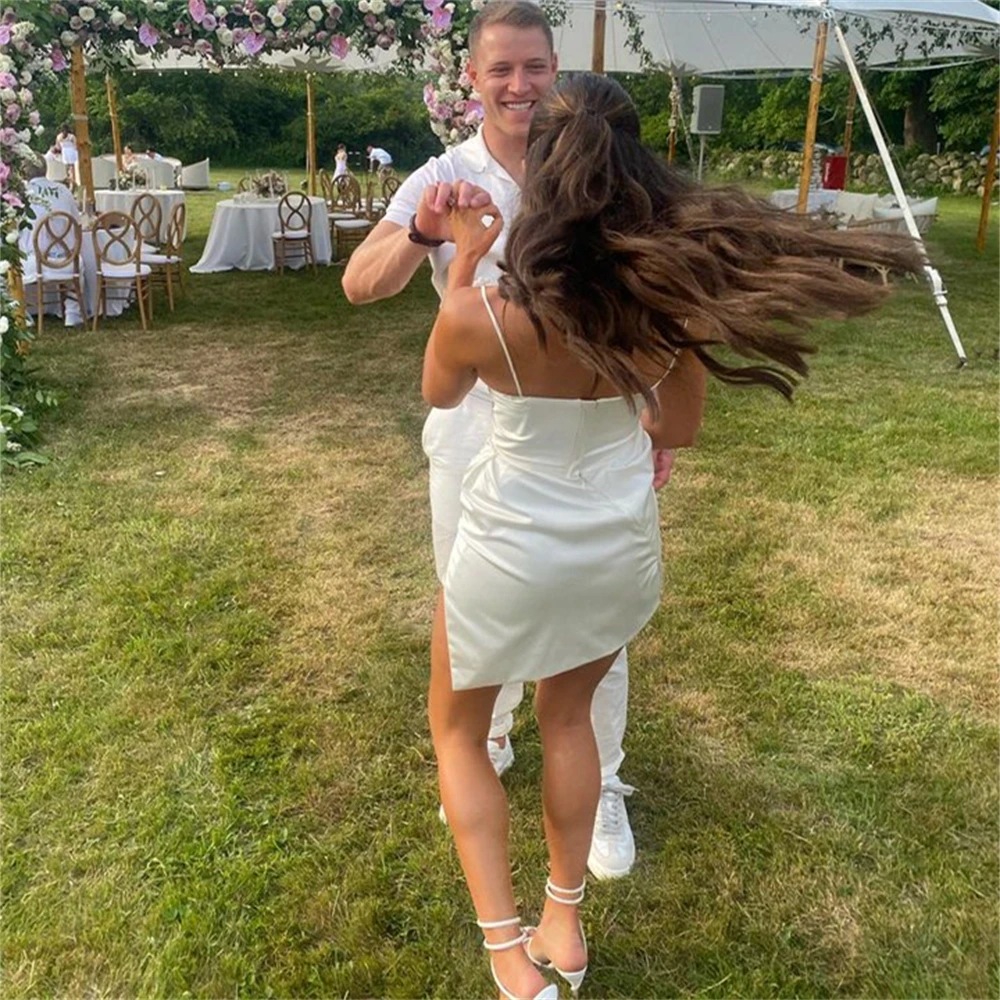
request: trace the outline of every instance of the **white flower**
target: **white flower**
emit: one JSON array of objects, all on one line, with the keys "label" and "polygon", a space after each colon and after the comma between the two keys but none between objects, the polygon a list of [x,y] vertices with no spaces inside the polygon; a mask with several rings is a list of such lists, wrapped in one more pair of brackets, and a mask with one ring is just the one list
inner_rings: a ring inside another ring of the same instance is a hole
[{"label": "white flower", "polygon": [[1,53],[0,54],[0,72],[8,72],[12,69],[13,65],[11,58]]},{"label": "white flower", "polygon": [[233,33],[231,29],[221,27],[217,30],[217,34],[222,45],[227,47],[231,45],[233,40]]},{"label": "white flower", "polygon": [[126,22],[127,18],[126,14],[116,7],[112,12],[109,18],[110,23],[116,27],[120,26]]},{"label": "white flower", "polygon": [[19,234],[17,229],[6,234],[5,240],[9,245],[13,245],[17,244],[19,238]]},{"label": "white flower", "polygon": [[371,12],[377,16],[383,14],[386,8],[385,0],[369,0],[369,5]]},{"label": "white flower", "polygon": [[29,70],[26,69],[21,72],[20,80],[21,84],[26,86],[31,83],[32,79],[33,79],[32,74]]},{"label": "white flower", "polygon": [[86,5],[79,7],[78,14],[84,22],[90,22],[95,16],[95,10],[91,7]]},{"label": "white flower", "polygon": [[360,0],[358,5],[359,9],[362,13],[366,13],[370,12],[370,5],[369,0]]},{"label": "white flower", "polygon": [[224,6],[220,4],[215,9],[214,13],[217,18],[222,18],[226,16],[227,10]]},{"label": "white flower", "polygon": [[9,318],[3,315],[0,319],[0,335],[7,333],[9,329]]},{"label": "white flower", "polygon": [[322,8],[317,5],[313,5],[308,8],[307,13],[308,17],[314,22],[318,22],[322,20],[324,16]]},{"label": "white flower", "polygon": [[274,27],[281,28],[286,22],[286,16],[279,11],[274,11],[276,12],[270,15],[270,20]]},{"label": "white flower", "polygon": [[0,101],[6,104],[13,103],[16,99],[16,94],[14,90],[5,86],[4,88],[0,88]]},{"label": "white flower", "polygon": [[76,33],[68,30],[61,32],[60,39],[61,44],[66,48],[71,48],[76,43],[77,39]]},{"label": "white flower", "polygon": [[40,124],[35,127],[35,135],[37,136],[43,134],[46,128]]},{"label": "white flower", "polygon": [[7,451],[14,452],[19,452],[22,448],[21,444],[12,440],[10,440],[5,443],[5,447]]},{"label": "white flower", "polygon": [[483,9],[486,0],[471,0],[471,5],[473,10],[478,11]]},{"label": "white flower", "polygon": [[9,261],[0,261],[0,275],[6,274],[9,270],[11,265]]},{"label": "white flower", "polygon": [[34,30],[35,25],[27,21],[22,21],[15,24],[12,29],[12,33],[15,40],[24,40]]}]

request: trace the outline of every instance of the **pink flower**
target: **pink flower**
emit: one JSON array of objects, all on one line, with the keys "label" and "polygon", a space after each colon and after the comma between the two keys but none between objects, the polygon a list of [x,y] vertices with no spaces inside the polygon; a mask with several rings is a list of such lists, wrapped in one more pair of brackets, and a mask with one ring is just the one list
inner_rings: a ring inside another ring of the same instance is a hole
[{"label": "pink flower", "polygon": [[4,162],[0,161],[0,184],[5,184],[10,174],[10,167]]},{"label": "pink flower", "polygon": [[29,115],[29,124],[33,127],[37,127],[40,122],[40,113],[37,111],[32,111]]},{"label": "pink flower", "polygon": [[7,24],[0,24],[0,45],[8,45],[11,39],[11,27]]},{"label": "pink flower", "polygon": [[159,40],[159,34],[155,27],[147,22],[143,22],[139,29],[138,36],[139,43],[148,48],[154,48],[157,44]]},{"label": "pink flower", "polygon": [[329,48],[332,54],[340,59],[344,59],[347,55],[349,51],[350,45],[349,40],[343,35],[339,34],[331,37],[329,43]]},{"label": "pink flower", "polygon": [[65,55],[60,48],[53,48],[51,52],[51,58],[53,71],[58,72],[64,71],[67,67],[67,63]]},{"label": "pink flower", "polygon": [[15,76],[8,72],[0,73],[0,87],[14,89],[17,85],[17,80]]},{"label": "pink flower", "polygon": [[21,114],[21,107],[16,103],[12,103],[7,106],[5,113],[7,120],[13,123],[17,121]]},{"label": "pink flower", "polygon": [[15,208],[23,208],[24,205],[21,199],[14,193],[7,191],[2,196],[3,200]]},{"label": "pink flower", "polygon": [[245,50],[249,55],[254,56],[265,46],[266,40],[262,34],[251,32],[246,35],[243,39],[242,44]]},{"label": "pink flower", "polygon": [[432,17],[432,23],[435,29],[442,31],[447,30],[450,26],[452,22],[452,12],[442,6],[433,12]]},{"label": "pink flower", "polygon": [[13,146],[19,142],[19,137],[17,131],[13,128],[5,127],[0,129],[0,145]]},{"label": "pink flower", "polygon": [[207,7],[204,0],[188,0],[188,11],[193,21],[198,24],[201,24],[205,18],[207,13]]},{"label": "pink flower", "polygon": [[433,12],[439,10],[444,4],[445,0],[423,0],[423,7],[429,12]]},{"label": "pink flower", "polygon": [[214,31],[217,28],[218,24],[217,18],[212,14],[206,14],[201,23],[203,29],[208,32]]}]

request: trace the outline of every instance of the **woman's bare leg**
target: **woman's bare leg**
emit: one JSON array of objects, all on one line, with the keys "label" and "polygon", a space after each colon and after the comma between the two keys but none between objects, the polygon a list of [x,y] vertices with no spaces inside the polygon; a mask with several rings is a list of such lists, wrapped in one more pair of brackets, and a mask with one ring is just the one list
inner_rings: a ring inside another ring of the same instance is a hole
[{"label": "woman's bare leg", "polygon": [[[617,656],[618,650],[596,661],[539,682],[536,688],[535,703],[543,750],[543,805],[545,830],[550,856],[550,876],[553,884],[567,890],[583,885],[601,784],[600,761],[591,719],[591,705],[595,690]],[[580,933],[577,905],[558,904],[546,897],[544,912],[531,949],[536,958],[548,958],[563,970],[581,969],[587,962],[586,949]]]},{"label": "woman's bare leg", "polygon": [[[429,714],[431,731],[438,762],[440,793],[479,921],[499,921],[517,914],[511,879],[508,845],[509,824],[507,802],[503,787],[488,758],[487,741],[497,686],[459,691],[452,690],[442,591],[439,595],[432,634]],[[546,984],[520,947],[493,954],[497,976],[514,996],[534,997]],[[516,926],[484,931],[486,939],[494,944],[516,937],[520,930]]]}]

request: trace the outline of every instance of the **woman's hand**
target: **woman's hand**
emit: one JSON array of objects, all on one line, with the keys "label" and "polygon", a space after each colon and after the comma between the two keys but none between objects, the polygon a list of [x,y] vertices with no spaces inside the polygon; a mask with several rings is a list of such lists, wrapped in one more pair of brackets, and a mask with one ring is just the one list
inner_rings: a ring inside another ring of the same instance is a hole
[{"label": "woman's hand", "polygon": [[450,221],[457,257],[477,262],[486,256],[496,240],[503,226],[503,220],[495,205],[490,204],[483,207],[463,207],[456,205],[450,210]]}]

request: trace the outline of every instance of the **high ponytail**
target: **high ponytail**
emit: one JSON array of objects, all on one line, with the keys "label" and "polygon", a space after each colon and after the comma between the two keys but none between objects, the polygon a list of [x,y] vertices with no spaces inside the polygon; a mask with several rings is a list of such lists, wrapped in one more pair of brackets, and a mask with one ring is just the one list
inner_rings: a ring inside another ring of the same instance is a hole
[{"label": "high ponytail", "polygon": [[[875,308],[884,298],[882,289],[837,267],[839,257],[910,271],[919,271],[923,261],[913,241],[883,234],[834,230],[774,209],[737,188],[712,189],[697,187],[642,146],[637,111],[625,91],[609,78],[581,73],[548,94],[535,116],[531,129],[522,204],[508,237],[500,294],[529,313],[543,346],[549,333],[559,333],[571,351],[628,397],[639,393],[655,408],[642,358],[668,362],[675,351],[689,347],[716,378],[735,384],[762,384],[790,397],[798,376],[807,374],[805,355],[814,350],[801,336],[817,318],[854,316]],[[755,362],[748,366],[722,361],[711,348],[720,346]]]}]

